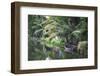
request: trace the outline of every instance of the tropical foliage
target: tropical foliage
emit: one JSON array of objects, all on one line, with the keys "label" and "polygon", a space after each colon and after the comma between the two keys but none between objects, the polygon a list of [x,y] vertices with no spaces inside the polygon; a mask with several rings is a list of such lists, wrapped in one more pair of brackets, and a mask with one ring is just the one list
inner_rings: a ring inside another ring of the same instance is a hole
[{"label": "tropical foliage", "polygon": [[58,59],[65,59],[82,58],[87,58],[87,51],[88,47],[87,43],[88,39],[88,19],[85,17],[75,17],[59,16],[51,16],[35,15],[28,15],[28,60],[41,60]]}]

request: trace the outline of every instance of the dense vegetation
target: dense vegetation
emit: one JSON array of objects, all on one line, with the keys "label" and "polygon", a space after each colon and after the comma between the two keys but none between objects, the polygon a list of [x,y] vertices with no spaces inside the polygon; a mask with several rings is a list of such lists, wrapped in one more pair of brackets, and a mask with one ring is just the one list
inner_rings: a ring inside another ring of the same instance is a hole
[{"label": "dense vegetation", "polygon": [[87,55],[88,43],[87,45],[88,37],[87,39],[88,30],[87,25],[88,27],[88,22],[86,17],[74,17],[58,16],[50,16],[34,15],[28,15],[28,60],[41,60],[58,59],[65,59],[82,58],[87,58],[88,53]]}]

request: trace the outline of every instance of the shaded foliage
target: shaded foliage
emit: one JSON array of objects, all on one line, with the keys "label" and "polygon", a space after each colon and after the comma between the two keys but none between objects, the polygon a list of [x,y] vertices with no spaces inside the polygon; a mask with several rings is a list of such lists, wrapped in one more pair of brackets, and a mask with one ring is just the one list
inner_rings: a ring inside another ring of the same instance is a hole
[{"label": "shaded foliage", "polygon": [[[74,17],[58,16],[50,16],[34,15],[28,15],[28,60],[37,60],[54,59],[65,59],[82,58],[86,58],[87,56],[87,48],[85,44],[84,43],[84,47],[79,47],[80,45],[82,46],[83,44],[78,44],[81,43],[83,41],[88,41],[88,28],[87,26],[88,22],[86,17]],[[84,53],[85,50],[86,55],[83,55]],[[83,53],[80,54],[81,50]]]}]

